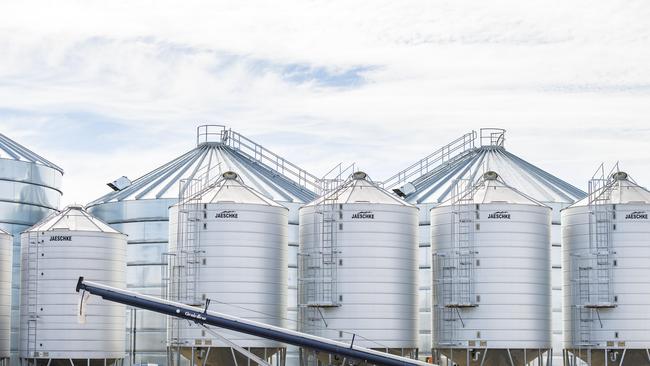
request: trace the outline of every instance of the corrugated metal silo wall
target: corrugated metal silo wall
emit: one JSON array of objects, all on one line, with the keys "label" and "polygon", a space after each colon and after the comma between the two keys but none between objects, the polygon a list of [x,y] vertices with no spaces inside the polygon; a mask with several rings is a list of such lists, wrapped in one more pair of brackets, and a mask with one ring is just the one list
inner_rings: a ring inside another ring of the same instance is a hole
[{"label": "corrugated metal silo wall", "polygon": [[62,172],[49,167],[33,163],[8,159],[0,159],[0,227],[13,235],[12,294],[12,337],[11,341],[12,359],[12,365],[18,364],[17,354],[19,345],[18,341],[20,297],[20,233],[58,209],[62,193],[61,188]]},{"label": "corrugated metal silo wall", "polygon": [[[128,235],[127,258],[127,287],[134,291],[157,296],[162,296],[162,274],[166,267],[164,255],[168,250],[169,220],[168,208],[178,200],[175,199],[145,199],[103,203],[87,208],[92,214],[108,223],[116,229]],[[155,363],[166,366],[166,332],[165,317],[156,314],[138,311],[136,315],[136,363]],[[288,319],[287,326],[291,329],[297,329],[297,264],[298,242],[298,210],[302,203],[294,203],[278,202],[290,209],[288,237],[289,252],[288,299]],[[287,364],[298,364],[297,353],[295,348],[289,348]],[[131,349],[132,340],[127,336],[127,350]],[[132,321],[128,316],[127,325]]]},{"label": "corrugated metal silo wall", "polygon": [[[420,209],[419,215],[419,299],[420,303],[419,346],[420,355],[424,357],[430,355],[432,342],[431,293],[432,278],[431,265],[432,258],[431,247],[430,216],[430,209],[438,205],[431,203],[417,205]],[[562,285],[561,250],[560,210],[571,205],[567,203],[556,203],[542,202],[552,208],[551,242],[552,248],[551,254],[552,274],[552,322],[554,357],[561,365],[561,352],[563,339],[562,334]]]}]

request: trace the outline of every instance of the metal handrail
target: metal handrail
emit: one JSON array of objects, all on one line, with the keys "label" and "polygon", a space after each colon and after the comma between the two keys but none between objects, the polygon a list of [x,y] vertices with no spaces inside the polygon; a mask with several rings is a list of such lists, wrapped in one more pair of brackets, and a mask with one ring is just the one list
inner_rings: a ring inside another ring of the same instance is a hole
[{"label": "metal handrail", "polygon": [[481,146],[490,146],[503,147],[505,140],[505,134],[506,130],[499,128],[480,128],[480,142]]},{"label": "metal handrail", "polygon": [[229,129],[224,131],[222,143],[235,150],[252,160],[272,169],[300,187],[314,192],[318,192],[321,184],[319,178],[309,173],[305,170],[292,163],[235,131]]},{"label": "metal handrail", "polygon": [[454,140],[450,143],[435,151],[429,155],[389,178],[383,181],[382,186],[387,189],[395,188],[402,183],[406,183],[412,177],[416,176],[416,179],[430,172],[432,167],[436,167],[445,162],[476,147],[477,131],[471,131]]}]

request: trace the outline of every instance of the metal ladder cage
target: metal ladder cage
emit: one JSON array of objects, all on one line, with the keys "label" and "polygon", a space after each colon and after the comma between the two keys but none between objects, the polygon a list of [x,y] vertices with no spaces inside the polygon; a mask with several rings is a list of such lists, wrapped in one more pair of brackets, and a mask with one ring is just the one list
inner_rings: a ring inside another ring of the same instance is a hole
[{"label": "metal ladder cage", "polygon": [[589,182],[588,208],[589,212],[589,251],[583,255],[575,255],[573,259],[574,307],[574,332],[573,336],[575,344],[583,346],[594,345],[591,336],[592,329],[595,319],[600,320],[600,309],[610,309],[616,307],[612,286],[614,252],[612,246],[612,235],[615,206],[611,204],[612,191],[615,184],[614,173],[620,169],[616,163],[609,174],[605,174],[604,164],[601,164]]},{"label": "metal ladder cage", "polygon": [[311,331],[315,331],[321,323],[327,325],[320,308],[337,307],[341,305],[338,290],[338,240],[339,222],[342,218],[342,206],[338,203],[340,191],[352,182],[352,173],[355,169],[354,163],[346,167],[339,163],[320,180],[320,186],[318,191],[322,193],[322,199],[315,205],[313,219],[313,227],[314,245],[303,245],[303,249],[299,254],[299,296],[298,300],[301,322]]},{"label": "metal ladder cage", "polygon": [[26,288],[22,290],[26,292],[27,310],[27,353],[31,356],[36,356],[37,352],[38,326],[38,296],[39,260],[40,248],[43,242],[40,232],[29,232],[28,236],[27,251],[26,272],[27,277]]},{"label": "metal ladder cage", "polygon": [[456,339],[458,326],[464,326],[461,314],[461,309],[477,307],[474,276],[475,268],[475,253],[474,240],[475,220],[477,214],[473,197],[474,193],[483,182],[476,184],[469,179],[460,178],[455,180],[452,188],[450,229],[452,244],[451,250],[434,253],[432,262],[434,278],[432,283],[436,316],[436,328],[438,345],[458,345],[460,341]]}]

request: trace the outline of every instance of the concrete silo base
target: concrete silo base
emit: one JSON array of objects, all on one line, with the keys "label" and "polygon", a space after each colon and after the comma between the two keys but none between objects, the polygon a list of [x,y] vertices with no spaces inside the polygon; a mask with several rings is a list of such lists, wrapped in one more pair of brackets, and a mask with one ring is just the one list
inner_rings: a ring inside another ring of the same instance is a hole
[{"label": "concrete silo base", "polygon": [[[236,350],[229,347],[184,347],[179,350],[182,357],[180,366],[188,365],[191,366],[235,366],[256,365],[258,364]],[[286,348],[274,348],[252,347],[245,349],[272,365],[284,365],[286,357]],[[176,350],[174,350],[169,364],[178,366]]]},{"label": "concrete silo base", "polygon": [[650,366],[650,349],[588,349],[580,350],[565,350],[564,357],[564,366]]},{"label": "concrete silo base", "polygon": [[433,354],[433,363],[444,366],[525,366],[530,364],[535,365],[551,365],[552,361],[552,356],[549,349],[491,349],[487,348],[461,349],[434,349]]}]

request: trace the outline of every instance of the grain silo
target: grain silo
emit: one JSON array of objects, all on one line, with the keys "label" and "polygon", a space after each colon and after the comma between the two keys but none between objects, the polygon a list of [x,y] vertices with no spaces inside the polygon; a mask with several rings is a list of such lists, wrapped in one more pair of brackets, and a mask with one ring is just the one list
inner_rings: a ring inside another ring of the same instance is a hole
[{"label": "grain silo", "polygon": [[0,365],[4,366],[8,365],[10,354],[11,316],[11,294],[12,244],[13,240],[11,235],[0,229]]},{"label": "grain silo", "polygon": [[[460,179],[475,181],[480,167],[484,166],[508,177],[507,181],[510,186],[553,209],[551,235],[552,252],[553,326],[553,348],[562,349],[562,304],[561,259],[560,211],[587,195],[584,192],[506,150],[505,145],[505,130],[499,129],[487,128],[468,133],[435,151],[428,156],[410,166],[384,181],[384,188],[391,190],[411,204],[417,205],[420,209],[419,225],[420,229],[419,237],[420,295],[420,353],[425,356],[432,343],[431,324],[431,273],[430,210],[450,198],[455,180]],[[556,363],[561,363],[561,352],[555,352]]]},{"label": "grain silo", "polygon": [[[362,172],[355,172],[346,182],[300,210],[299,306],[301,331],[328,338],[409,357],[417,357],[417,208],[403,201],[375,184]],[[321,363],[329,364],[335,356],[303,352],[303,362],[311,364],[318,358]]]},{"label": "grain silo", "polygon": [[[288,221],[288,209],[280,205],[251,188],[234,172],[225,172],[221,178],[203,187],[186,186],[178,204],[170,207],[170,290],[168,296],[171,300],[197,306],[208,306],[208,309],[268,324],[284,327],[287,309]],[[281,343],[231,331],[206,332],[202,326],[174,318],[169,321],[170,332],[168,336],[172,364],[179,365],[185,361],[191,364],[216,365],[241,365],[250,362],[249,352],[267,362],[274,360],[283,365],[286,350]]]},{"label": "grain silo", "polygon": [[79,317],[80,298],[74,287],[80,276],[121,288],[125,288],[126,266],[126,237],[103,222],[93,217],[80,206],[68,206],[59,213],[53,214],[21,234],[21,299],[20,322],[20,357],[23,365],[68,365],[72,366],[97,365],[121,365],[125,355],[125,307],[119,304],[100,302],[88,307],[85,321]]},{"label": "grain silo", "polygon": [[61,194],[63,170],[59,167],[41,156],[0,133],[0,228],[13,235],[13,266],[11,306],[11,350],[13,358],[17,361],[19,324],[20,286],[20,233],[36,223],[59,208]]},{"label": "grain silo", "polygon": [[[168,223],[168,208],[179,201],[179,184],[182,180],[194,181],[200,177],[210,181],[227,171],[237,171],[247,184],[267,197],[289,208],[289,253],[288,318],[296,319],[297,266],[296,262],[298,245],[298,210],[301,205],[314,199],[319,185],[316,177],[242,135],[223,126],[208,125],[197,128],[196,147],[175,159],[131,182],[124,177],[109,184],[114,191],[88,204],[89,211],[128,236],[129,254],[127,260],[127,287],[134,291],[155,296],[162,296],[165,283],[162,276],[166,271],[169,228]],[[129,362],[167,364],[165,318],[161,315],[143,311],[130,310],[128,350],[130,354]],[[295,358],[289,349],[288,362]],[[289,322],[287,326],[295,328],[296,322]]]},{"label": "grain silo", "polygon": [[570,207],[562,211],[562,227],[565,295],[564,301],[565,355],[567,365],[617,366],[622,365],[650,365],[650,247],[649,243],[650,233],[650,192],[633,181],[626,173],[616,170],[605,176],[602,165],[598,174],[589,181],[589,196]]},{"label": "grain silo", "polygon": [[431,228],[433,260],[433,297],[432,302],[434,362],[442,362],[441,355],[460,366],[474,366],[525,365],[534,360],[551,357],[551,290],[550,239],[551,209],[509,186],[493,171],[488,171],[476,182],[458,181],[449,200],[431,210]]}]

